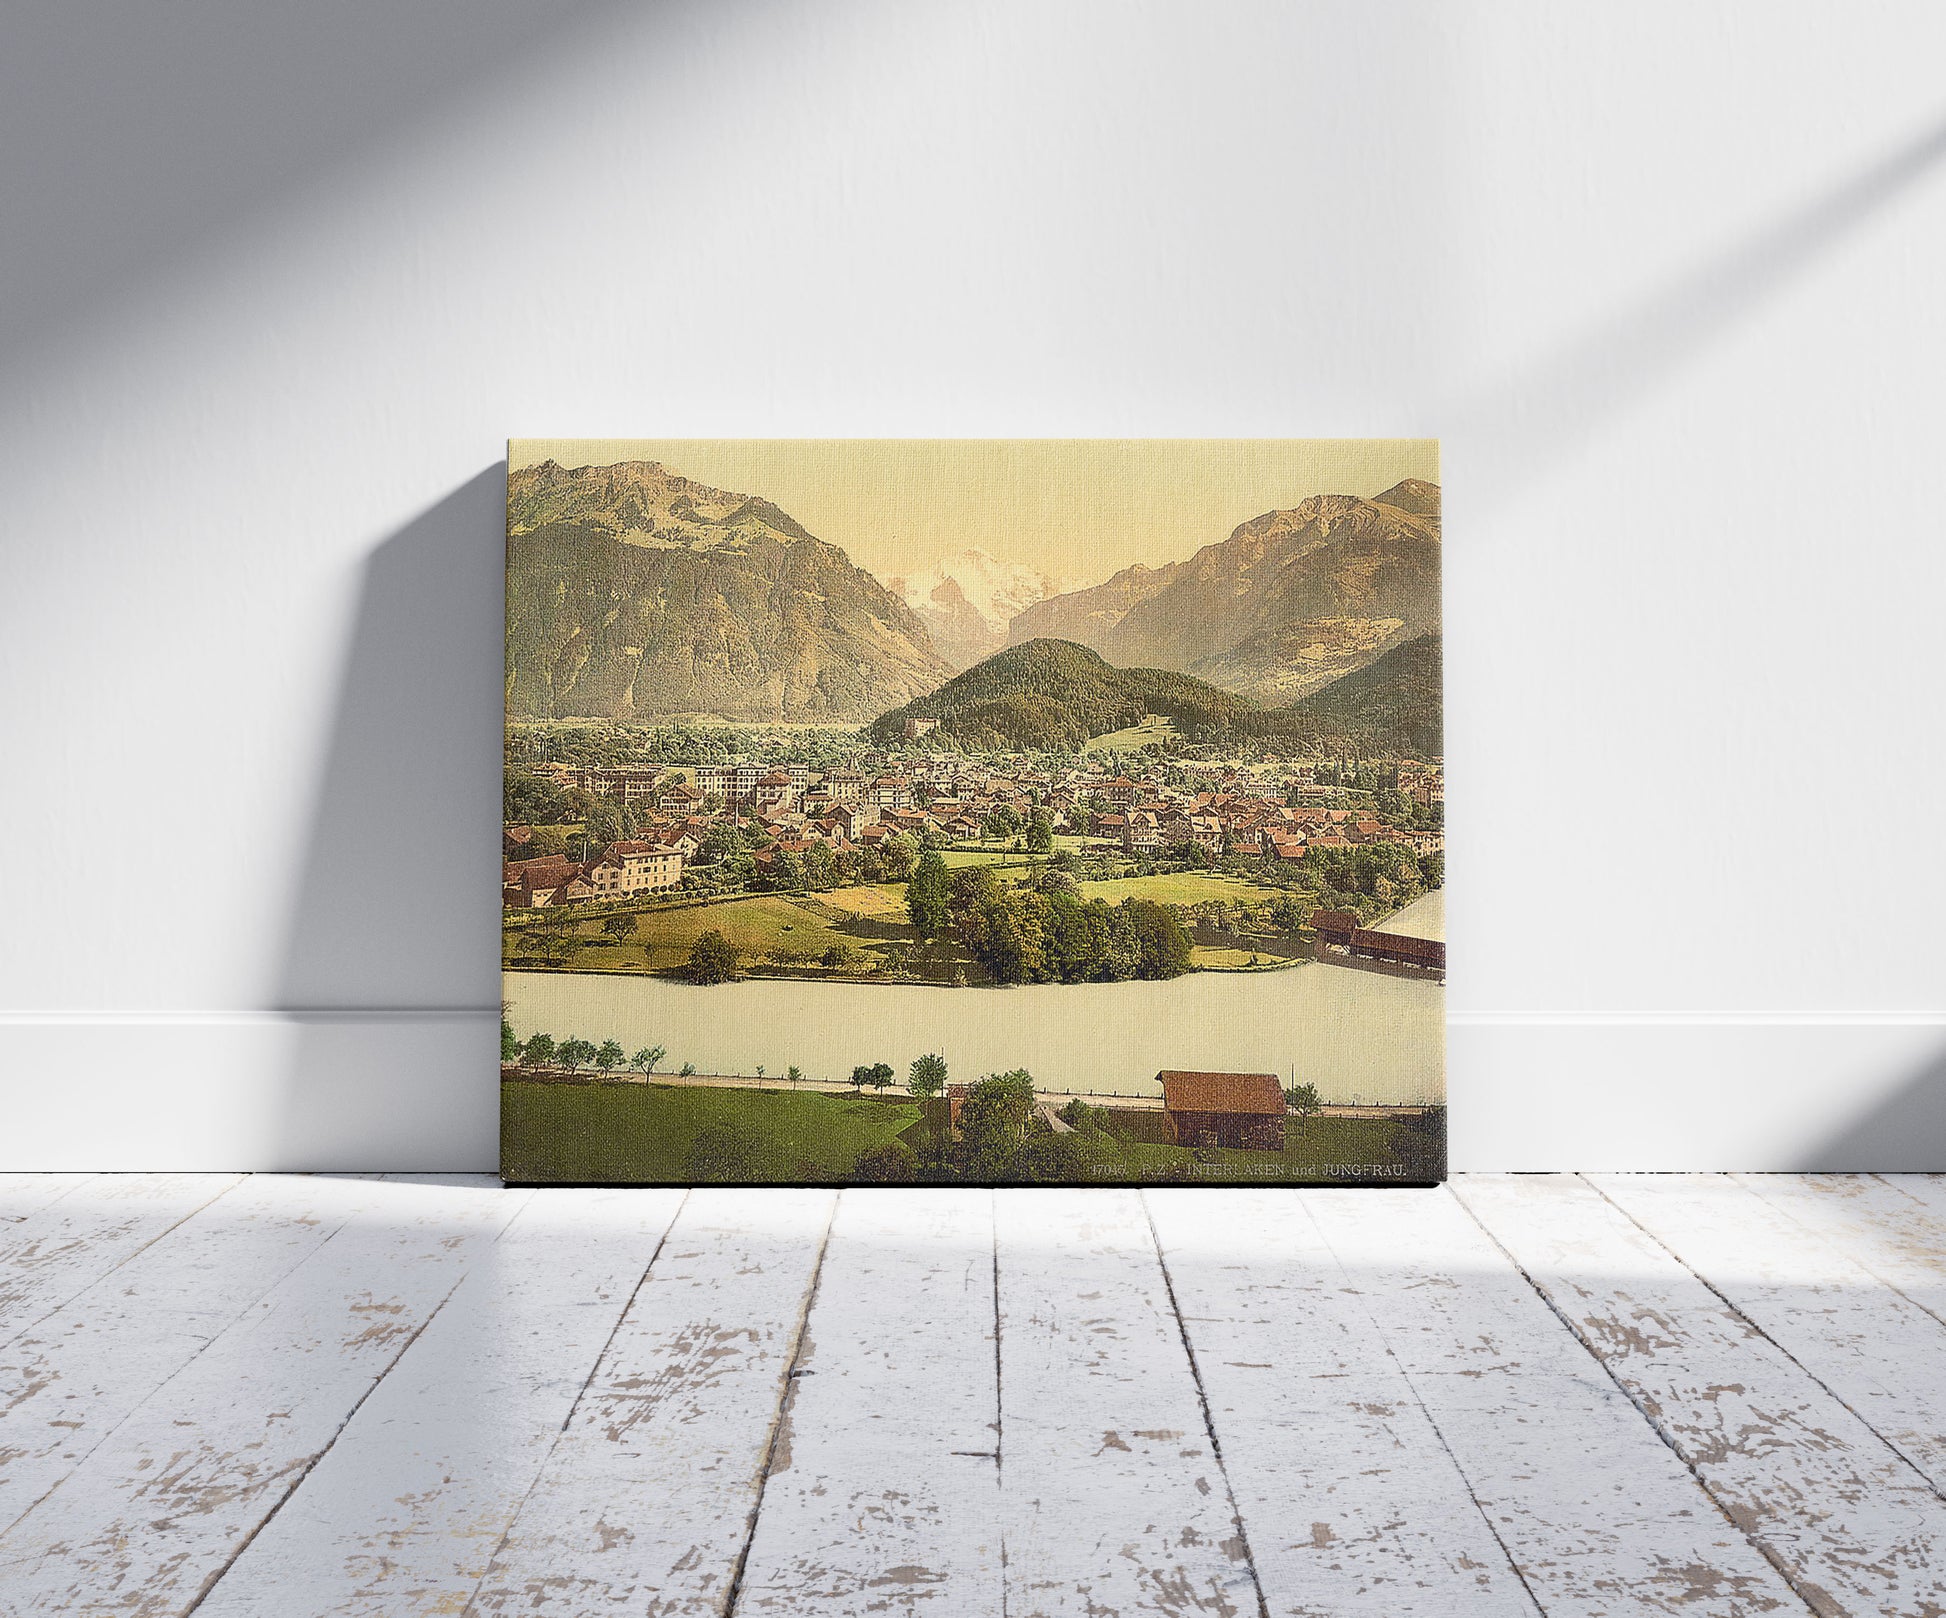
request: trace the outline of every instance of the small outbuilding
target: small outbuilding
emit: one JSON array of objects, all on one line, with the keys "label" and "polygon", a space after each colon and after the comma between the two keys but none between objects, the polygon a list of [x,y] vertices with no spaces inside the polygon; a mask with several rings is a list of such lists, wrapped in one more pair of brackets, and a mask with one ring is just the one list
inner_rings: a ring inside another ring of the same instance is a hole
[{"label": "small outbuilding", "polygon": [[1170,1138],[1180,1147],[1211,1147],[1278,1152],[1284,1149],[1285,1096],[1276,1074],[1164,1070],[1159,1074]]}]

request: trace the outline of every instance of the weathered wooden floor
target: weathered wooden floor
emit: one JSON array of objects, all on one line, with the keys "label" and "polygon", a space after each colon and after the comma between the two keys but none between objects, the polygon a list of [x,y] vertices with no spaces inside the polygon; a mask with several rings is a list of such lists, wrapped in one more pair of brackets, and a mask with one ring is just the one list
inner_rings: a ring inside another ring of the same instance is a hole
[{"label": "weathered wooden floor", "polygon": [[1341,1615],[1946,1614],[1946,1178],[1730,1176],[1469,1177],[1442,1191],[513,1191],[465,1178],[0,1175],[0,1614],[262,1615],[650,1614]]}]

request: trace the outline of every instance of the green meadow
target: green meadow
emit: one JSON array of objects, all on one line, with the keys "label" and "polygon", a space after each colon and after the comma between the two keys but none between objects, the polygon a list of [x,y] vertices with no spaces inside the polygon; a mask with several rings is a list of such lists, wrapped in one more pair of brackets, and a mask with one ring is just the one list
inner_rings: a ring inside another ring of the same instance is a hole
[{"label": "green meadow", "polygon": [[570,1084],[515,1080],[502,1084],[502,1175],[513,1182],[705,1183],[711,1180],[832,1182],[848,1178],[861,1152],[897,1138],[921,1119],[917,1103],[804,1093],[658,1084]]}]

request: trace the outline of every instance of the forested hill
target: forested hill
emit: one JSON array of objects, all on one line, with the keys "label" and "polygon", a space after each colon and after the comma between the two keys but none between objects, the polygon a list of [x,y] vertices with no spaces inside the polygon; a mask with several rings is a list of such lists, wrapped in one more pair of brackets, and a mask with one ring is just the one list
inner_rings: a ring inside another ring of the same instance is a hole
[{"label": "forested hill", "polygon": [[1146,713],[1162,714],[1187,733],[1204,729],[1233,730],[1242,716],[1258,712],[1259,704],[1187,675],[1160,670],[1115,668],[1089,648],[1065,640],[1037,639],[1004,650],[951,679],[931,693],[882,715],[871,727],[874,736],[897,739],[907,719],[938,719],[937,735],[973,750],[1014,751],[1040,750],[1077,751],[1088,739],[1139,724]]},{"label": "forested hill", "polygon": [[1422,635],[1384,653],[1370,664],[1345,676],[1288,709],[1270,710],[1244,717],[1240,726],[1248,735],[1289,740],[1303,751],[1346,756],[1437,758],[1443,753],[1442,643],[1439,634]]}]

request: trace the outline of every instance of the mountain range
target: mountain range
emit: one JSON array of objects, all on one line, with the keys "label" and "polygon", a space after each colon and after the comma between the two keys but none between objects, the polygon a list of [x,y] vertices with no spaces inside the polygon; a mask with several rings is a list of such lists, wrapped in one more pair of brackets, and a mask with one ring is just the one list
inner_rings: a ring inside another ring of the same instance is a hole
[{"label": "mountain range", "polygon": [[509,472],[506,705],[511,718],[629,717],[703,712],[733,719],[856,722],[935,687],[953,672],[905,601],[769,501],[700,484],[651,461],[567,469],[550,460]]},{"label": "mountain range", "polygon": [[931,735],[975,751],[1078,751],[1089,739],[1137,725],[1149,714],[1165,715],[1181,731],[1289,743],[1293,752],[1358,757],[1437,757],[1443,744],[1440,639],[1430,635],[1413,638],[1292,706],[1272,708],[1179,671],[1116,667],[1088,647],[1058,639],[1037,639],[1004,650],[948,680],[936,690],[879,716],[870,729],[880,740],[897,740],[909,719],[937,720]]},{"label": "mountain range", "polygon": [[1225,539],[1165,568],[1126,568],[1100,585],[1041,601],[1015,617],[1009,632],[1014,643],[1054,635],[1091,646],[1116,665],[1146,665],[1192,673],[1223,688],[1279,705],[1293,702],[1415,637],[1440,631],[1440,490],[1434,484],[1407,479],[1371,500],[1339,494],[1312,497],[1287,510],[1272,510],[1240,525]]},{"label": "mountain range", "polygon": [[[1173,675],[1282,711],[1416,640],[1436,648],[1440,625],[1440,489],[1409,479],[1373,498],[1326,494],[1253,518],[1179,563],[1126,567],[1099,585],[1063,593],[1042,573],[969,547],[922,572],[882,583],[764,497],[712,488],[649,460],[568,469],[549,459],[509,473],[506,702],[510,718],[633,717],[704,712],[735,720],[861,722],[929,696],[1003,647],[1057,641],[1091,649],[1116,674]],[[1318,714],[1319,725],[1381,725],[1370,712]],[[1141,694],[1126,685],[1114,699],[1124,708]],[[1198,695],[1188,709],[1216,712]]]},{"label": "mountain range", "polygon": [[977,547],[969,547],[945,558],[921,574],[887,579],[887,587],[901,596],[932,637],[934,649],[957,668],[965,668],[1008,644],[1010,625],[1023,610],[1061,590],[1052,578],[1021,564],[1004,561]]},{"label": "mountain range", "polygon": [[1236,724],[1243,735],[1283,738],[1305,753],[1351,757],[1395,757],[1436,758],[1443,754],[1443,700],[1441,636],[1425,634],[1403,643],[1290,707],[1245,715]]}]

